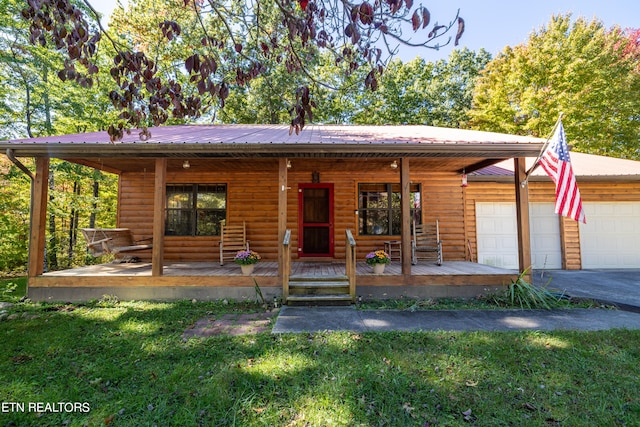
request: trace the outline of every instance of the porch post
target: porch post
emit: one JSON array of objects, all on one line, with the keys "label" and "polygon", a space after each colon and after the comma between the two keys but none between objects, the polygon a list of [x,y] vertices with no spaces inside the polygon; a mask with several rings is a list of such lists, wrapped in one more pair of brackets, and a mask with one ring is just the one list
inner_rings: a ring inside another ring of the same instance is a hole
[{"label": "porch post", "polygon": [[[285,254],[284,251],[283,241],[287,226],[287,158],[279,158],[278,187],[278,240],[277,244],[278,250],[278,273],[281,278],[285,277],[284,271],[285,265],[285,257],[289,257],[291,254]],[[283,290],[286,285],[283,282]],[[286,298],[287,294],[282,296]]]},{"label": "porch post", "polygon": [[155,162],[155,174],[153,218],[153,237],[152,260],[152,276],[163,276],[164,250],[165,215],[164,215],[166,192],[167,158],[157,158]]},{"label": "porch post", "polygon": [[402,275],[411,275],[411,210],[410,187],[410,173],[409,158],[401,158],[400,178],[401,188],[401,229]]},{"label": "porch post", "polygon": [[[526,181],[526,166],[524,158],[514,158],[514,169],[516,201],[517,228],[518,242],[518,249],[519,271],[521,274],[527,269],[531,267],[531,248],[530,233],[529,210],[528,185]],[[532,273],[529,270],[529,275]]]},{"label": "porch post", "polygon": [[31,278],[43,274],[44,270],[45,247],[46,235],[46,218],[48,195],[48,184],[50,159],[46,157],[38,157],[36,160],[36,170],[35,179],[33,183],[32,192],[31,220],[28,265],[28,277]]}]

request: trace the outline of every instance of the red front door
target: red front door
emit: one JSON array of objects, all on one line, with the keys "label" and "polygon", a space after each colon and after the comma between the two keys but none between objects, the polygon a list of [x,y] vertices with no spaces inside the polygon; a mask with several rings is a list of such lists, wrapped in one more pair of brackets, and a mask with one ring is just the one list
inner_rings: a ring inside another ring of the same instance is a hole
[{"label": "red front door", "polygon": [[299,245],[298,252],[300,257],[334,257],[333,207],[334,202],[333,195],[333,184],[327,183],[315,183],[311,184],[299,184]]}]

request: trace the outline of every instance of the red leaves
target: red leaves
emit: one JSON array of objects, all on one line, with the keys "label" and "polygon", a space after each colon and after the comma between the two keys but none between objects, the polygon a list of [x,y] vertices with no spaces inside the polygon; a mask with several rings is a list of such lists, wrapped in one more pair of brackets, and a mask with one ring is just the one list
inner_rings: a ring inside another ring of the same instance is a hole
[{"label": "red leaves", "polygon": [[363,24],[368,25],[372,23],[373,21],[374,11],[372,5],[367,2],[363,2],[358,8],[358,16],[360,20]]},{"label": "red leaves", "polygon": [[[30,23],[29,29],[30,33],[29,38],[32,44],[46,47],[48,42],[46,34],[50,34],[50,39],[56,49],[65,52],[67,56],[63,69],[57,72],[58,77],[63,81],[74,81],[82,87],[87,88],[93,86],[93,79],[87,75],[97,74],[98,68],[92,58],[96,51],[96,46],[100,38],[100,33],[90,33],[91,28],[85,20],[81,11],[68,0],[29,0],[19,14]],[[75,67],[76,62],[84,67],[85,71]]]},{"label": "red leaves", "polygon": [[458,19],[458,27],[455,39],[454,45],[458,47],[459,41],[465,29],[465,24],[464,20],[460,17]]},{"label": "red leaves", "polygon": [[[170,60],[183,61],[187,76],[180,83],[191,86],[187,88],[165,76],[177,75],[164,62],[162,71],[143,52],[127,51],[118,45],[109,73],[117,87],[109,93],[110,102],[120,111],[120,122],[109,127],[109,135],[115,140],[120,139],[127,128],[164,124],[171,114],[175,118],[199,117],[214,100],[223,106],[230,93],[231,85],[244,86],[275,67],[280,67],[293,74],[292,78],[314,80],[313,73],[307,72],[314,62],[312,57],[320,51],[334,54],[335,62],[345,75],[350,75],[363,66],[370,70],[362,82],[368,90],[376,90],[387,59],[383,51],[390,55],[390,41],[416,45],[415,38],[403,38],[401,27],[409,20],[414,31],[426,30],[432,20],[429,11],[424,6],[414,6],[414,0],[357,0],[353,2],[336,2],[297,0],[280,3],[278,20],[272,20],[274,11],[258,7],[256,2],[237,2],[238,6],[227,10],[216,18],[225,20],[222,32],[201,31],[200,25],[188,29],[199,33],[187,35],[176,21],[159,18],[158,27],[164,39],[181,43],[175,51],[184,55]],[[28,21],[31,43],[44,46],[49,42],[66,55],[63,68],[56,73],[62,81],[73,81],[83,87],[91,87],[99,70],[94,59],[100,35],[86,22],[82,11],[74,6],[71,0],[26,0],[21,16]],[[313,116],[312,111],[315,106],[308,86],[303,82],[295,94],[295,101],[290,110],[292,131],[299,132]],[[453,28],[454,21],[447,26],[434,25],[424,45]],[[191,12],[204,14],[201,1],[183,0],[177,4],[184,4]],[[456,46],[464,30],[464,22],[460,17],[455,40]],[[208,2],[212,9],[221,2]],[[234,25],[243,21],[246,25]]]},{"label": "red leaves", "polygon": [[371,70],[367,75],[365,79],[365,87],[368,88],[372,91],[376,91],[378,87],[378,83],[376,74],[376,70]]},{"label": "red leaves", "polygon": [[181,34],[181,28],[177,22],[173,21],[165,20],[159,24],[159,28],[160,28],[162,32],[164,37],[165,37],[169,40],[173,40],[173,39]]},{"label": "red leaves", "polygon": [[416,31],[420,29],[425,29],[429,25],[430,21],[430,14],[429,10],[425,7],[421,6],[415,10],[413,14],[411,19],[412,25],[413,30]]},{"label": "red leaves", "polygon": [[185,66],[188,73],[190,73],[195,70],[195,72],[199,72],[200,64],[199,54],[194,54],[186,59],[185,62]]},{"label": "red leaves", "polygon": [[297,135],[304,128],[307,118],[307,116],[309,121],[313,121],[312,108],[316,107],[315,103],[311,100],[310,91],[307,86],[301,86],[296,91],[296,104],[290,109],[290,113],[292,116],[289,133],[291,135],[294,131]]},{"label": "red leaves", "polygon": [[430,14],[429,10],[425,7],[423,7],[422,10],[422,27],[423,29],[427,27],[430,21]]},{"label": "red leaves", "polygon": [[413,30],[416,31],[420,28],[421,21],[421,17],[417,10],[413,13],[411,20]]},{"label": "red leaves", "polygon": [[386,0],[386,2],[389,8],[390,14],[393,15],[395,14],[402,8],[403,4],[402,0]]}]

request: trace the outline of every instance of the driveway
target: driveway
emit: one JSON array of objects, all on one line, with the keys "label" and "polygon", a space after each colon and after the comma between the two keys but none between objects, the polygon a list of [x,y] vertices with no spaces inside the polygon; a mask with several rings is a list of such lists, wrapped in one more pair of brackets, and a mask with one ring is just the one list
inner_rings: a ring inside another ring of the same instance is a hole
[{"label": "driveway", "polygon": [[536,270],[533,274],[533,284],[544,286],[550,281],[548,289],[564,291],[569,295],[573,297],[589,298],[606,303],[616,304],[621,308],[640,312],[640,269],[608,270],[578,270],[574,271],[562,270]]}]

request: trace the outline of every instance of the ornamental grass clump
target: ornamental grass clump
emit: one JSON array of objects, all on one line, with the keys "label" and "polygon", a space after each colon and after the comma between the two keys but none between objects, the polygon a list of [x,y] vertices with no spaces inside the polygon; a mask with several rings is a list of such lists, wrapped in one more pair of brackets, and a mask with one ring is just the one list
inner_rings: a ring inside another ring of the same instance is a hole
[{"label": "ornamental grass clump", "polygon": [[368,265],[385,264],[389,264],[391,260],[389,256],[385,251],[381,250],[377,250],[371,252],[366,255],[365,260]]},{"label": "ornamental grass clump", "polygon": [[249,265],[254,264],[261,260],[261,256],[257,252],[250,250],[245,250],[237,252],[234,258],[234,262],[240,265]]},{"label": "ornamental grass clump", "polygon": [[503,291],[493,295],[488,300],[499,306],[512,307],[518,307],[524,309],[534,309],[539,308],[550,309],[566,305],[567,299],[563,293],[557,293],[551,292],[544,287],[538,287],[528,282],[525,278],[528,270],[522,273]]}]

